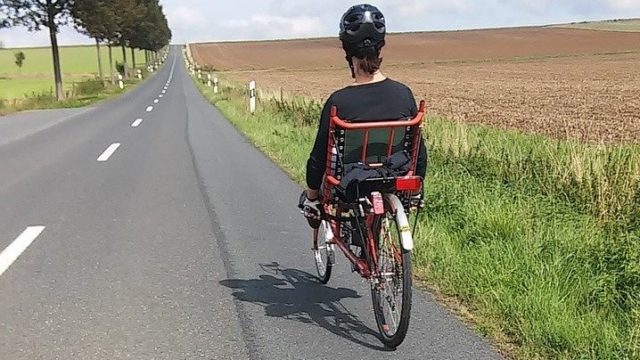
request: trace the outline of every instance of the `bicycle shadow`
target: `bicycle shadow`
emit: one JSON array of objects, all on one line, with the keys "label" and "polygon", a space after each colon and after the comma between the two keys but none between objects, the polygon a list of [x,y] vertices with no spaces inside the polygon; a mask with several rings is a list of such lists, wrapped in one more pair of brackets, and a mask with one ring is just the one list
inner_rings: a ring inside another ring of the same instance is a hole
[{"label": "bicycle shadow", "polygon": [[266,316],[283,318],[309,324],[314,324],[357,344],[371,349],[383,351],[389,350],[382,345],[371,344],[368,340],[379,341],[378,333],[365,325],[352,313],[340,303],[342,299],[361,298],[355,290],[344,288],[334,288],[320,284],[313,275],[296,269],[282,269],[279,264],[275,262],[271,264],[261,264],[260,266],[267,274],[260,275],[258,279],[231,279],[220,281],[223,286],[233,289],[233,296],[240,301],[252,303],[264,307]]}]

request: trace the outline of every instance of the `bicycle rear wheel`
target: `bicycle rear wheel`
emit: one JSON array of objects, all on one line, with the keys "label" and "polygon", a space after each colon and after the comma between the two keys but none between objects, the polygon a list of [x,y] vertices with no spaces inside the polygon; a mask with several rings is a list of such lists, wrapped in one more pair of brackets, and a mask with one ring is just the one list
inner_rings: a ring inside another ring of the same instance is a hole
[{"label": "bicycle rear wheel", "polygon": [[331,231],[330,225],[327,221],[323,220],[319,228],[314,231],[314,248],[313,250],[317,273],[318,280],[323,284],[327,284],[330,279],[334,262],[335,251],[334,250],[334,245],[330,243],[326,233]]},{"label": "bicycle rear wheel", "polygon": [[376,267],[378,274],[377,280],[372,285],[372,298],[374,313],[383,344],[390,348],[395,348],[403,342],[406,336],[410,320],[412,289],[412,273],[411,252],[403,249],[400,236],[400,228],[390,207],[385,201],[385,214],[378,216],[373,223],[374,235],[376,239],[378,262]]}]

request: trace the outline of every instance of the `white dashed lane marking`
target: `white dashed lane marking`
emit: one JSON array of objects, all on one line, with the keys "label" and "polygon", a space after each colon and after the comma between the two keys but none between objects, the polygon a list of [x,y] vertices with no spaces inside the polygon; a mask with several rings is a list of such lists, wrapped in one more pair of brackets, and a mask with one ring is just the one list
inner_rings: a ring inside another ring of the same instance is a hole
[{"label": "white dashed lane marking", "polygon": [[131,124],[132,125],[130,126],[135,128],[139,126],[143,121],[142,117],[137,119]]},{"label": "white dashed lane marking", "polygon": [[119,147],[121,143],[113,143],[98,157],[97,161],[100,162],[104,162],[108,160],[112,155]]},{"label": "white dashed lane marking", "polygon": [[5,249],[0,254],[0,275],[2,275],[9,267],[26,249],[42,232],[45,228],[45,226],[29,226]]},{"label": "white dashed lane marking", "polygon": [[157,99],[155,99],[154,102],[156,104],[160,101]]},{"label": "white dashed lane marking", "polygon": [[151,112],[153,110],[153,106],[148,106],[146,110],[147,112]]}]

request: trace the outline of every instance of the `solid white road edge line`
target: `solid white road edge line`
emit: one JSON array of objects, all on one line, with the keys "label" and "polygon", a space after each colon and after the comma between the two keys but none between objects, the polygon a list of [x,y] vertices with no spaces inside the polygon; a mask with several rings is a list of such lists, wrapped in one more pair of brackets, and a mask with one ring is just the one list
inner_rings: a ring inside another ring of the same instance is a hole
[{"label": "solid white road edge line", "polygon": [[143,121],[142,117],[137,119],[131,124],[131,127],[135,127],[134,128],[139,126]]},{"label": "solid white road edge line", "polygon": [[98,157],[97,161],[100,162],[104,162],[108,160],[115,151],[119,148],[120,144],[121,143],[113,143]]},{"label": "solid white road edge line", "polygon": [[151,112],[153,110],[153,106],[148,106],[146,110],[147,112]]},{"label": "solid white road edge line", "polygon": [[42,232],[45,228],[45,226],[29,226],[6,248],[0,253],[0,275],[2,275],[9,267],[26,249]]}]

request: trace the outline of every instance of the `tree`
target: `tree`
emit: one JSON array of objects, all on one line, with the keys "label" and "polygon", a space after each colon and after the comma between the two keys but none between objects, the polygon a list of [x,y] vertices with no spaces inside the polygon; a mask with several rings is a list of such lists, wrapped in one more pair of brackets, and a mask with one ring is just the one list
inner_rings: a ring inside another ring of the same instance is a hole
[{"label": "tree", "polygon": [[96,39],[96,47],[99,47],[100,42],[106,42],[108,48],[109,68],[109,74],[112,84],[115,84],[113,53],[113,45],[119,45],[121,21],[120,19],[122,7],[124,3],[117,0],[82,0],[75,2],[72,12],[76,29]]},{"label": "tree", "polygon": [[54,75],[56,92],[56,97],[59,101],[64,98],[59,52],[57,38],[57,34],[60,26],[67,24],[70,18],[70,11],[75,1],[73,0],[0,0],[0,17],[2,25],[17,26],[24,26],[30,31],[38,31],[46,27],[49,31],[53,60]]},{"label": "tree", "polygon": [[101,19],[102,24],[104,32],[104,38],[107,42],[109,58],[109,62],[110,76],[112,84],[115,84],[114,71],[113,56],[112,49],[113,51],[113,46],[118,36],[118,24],[116,14],[117,9],[112,7],[112,2],[108,0],[102,0],[101,5],[104,15]]},{"label": "tree", "polygon": [[126,68],[126,53],[125,49],[127,45],[132,48],[131,60],[135,67],[135,48],[156,52],[169,43],[171,35],[166,17],[158,0],[112,0],[111,4],[117,11],[117,36],[111,40],[122,47],[124,60]]},{"label": "tree", "polygon": [[74,26],[79,32],[95,39],[96,45],[98,70],[99,78],[103,81],[103,75],[100,48],[100,43],[108,38],[108,27],[111,15],[108,10],[107,5],[105,0],[83,0],[75,2],[73,6],[71,13],[74,19]]},{"label": "tree", "polygon": [[[140,13],[136,14],[136,20],[133,24],[131,33],[129,35],[129,45],[132,49],[132,60],[135,65],[135,59],[133,49],[135,48],[147,51],[150,49],[150,39],[152,35],[159,30],[158,26],[160,25],[157,14],[164,16],[162,13],[162,8],[159,4],[158,0],[142,0],[141,4]],[[145,60],[148,62],[148,55]]]},{"label": "tree", "polygon": [[116,22],[117,36],[114,42],[120,45],[122,49],[123,59],[125,70],[125,75],[127,72],[127,60],[126,47],[129,46],[130,39],[134,37],[135,25],[143,14],[143,8],[141,3],[137,0],[110,0],[112,10],[115,15]]},{"label": "tree", "polygon": [[15,60],[15,64],[18,66],[19,72],[22,67],[26,58],[26,57],[23,51],[19,51],[19,52],[14,53]]}]

